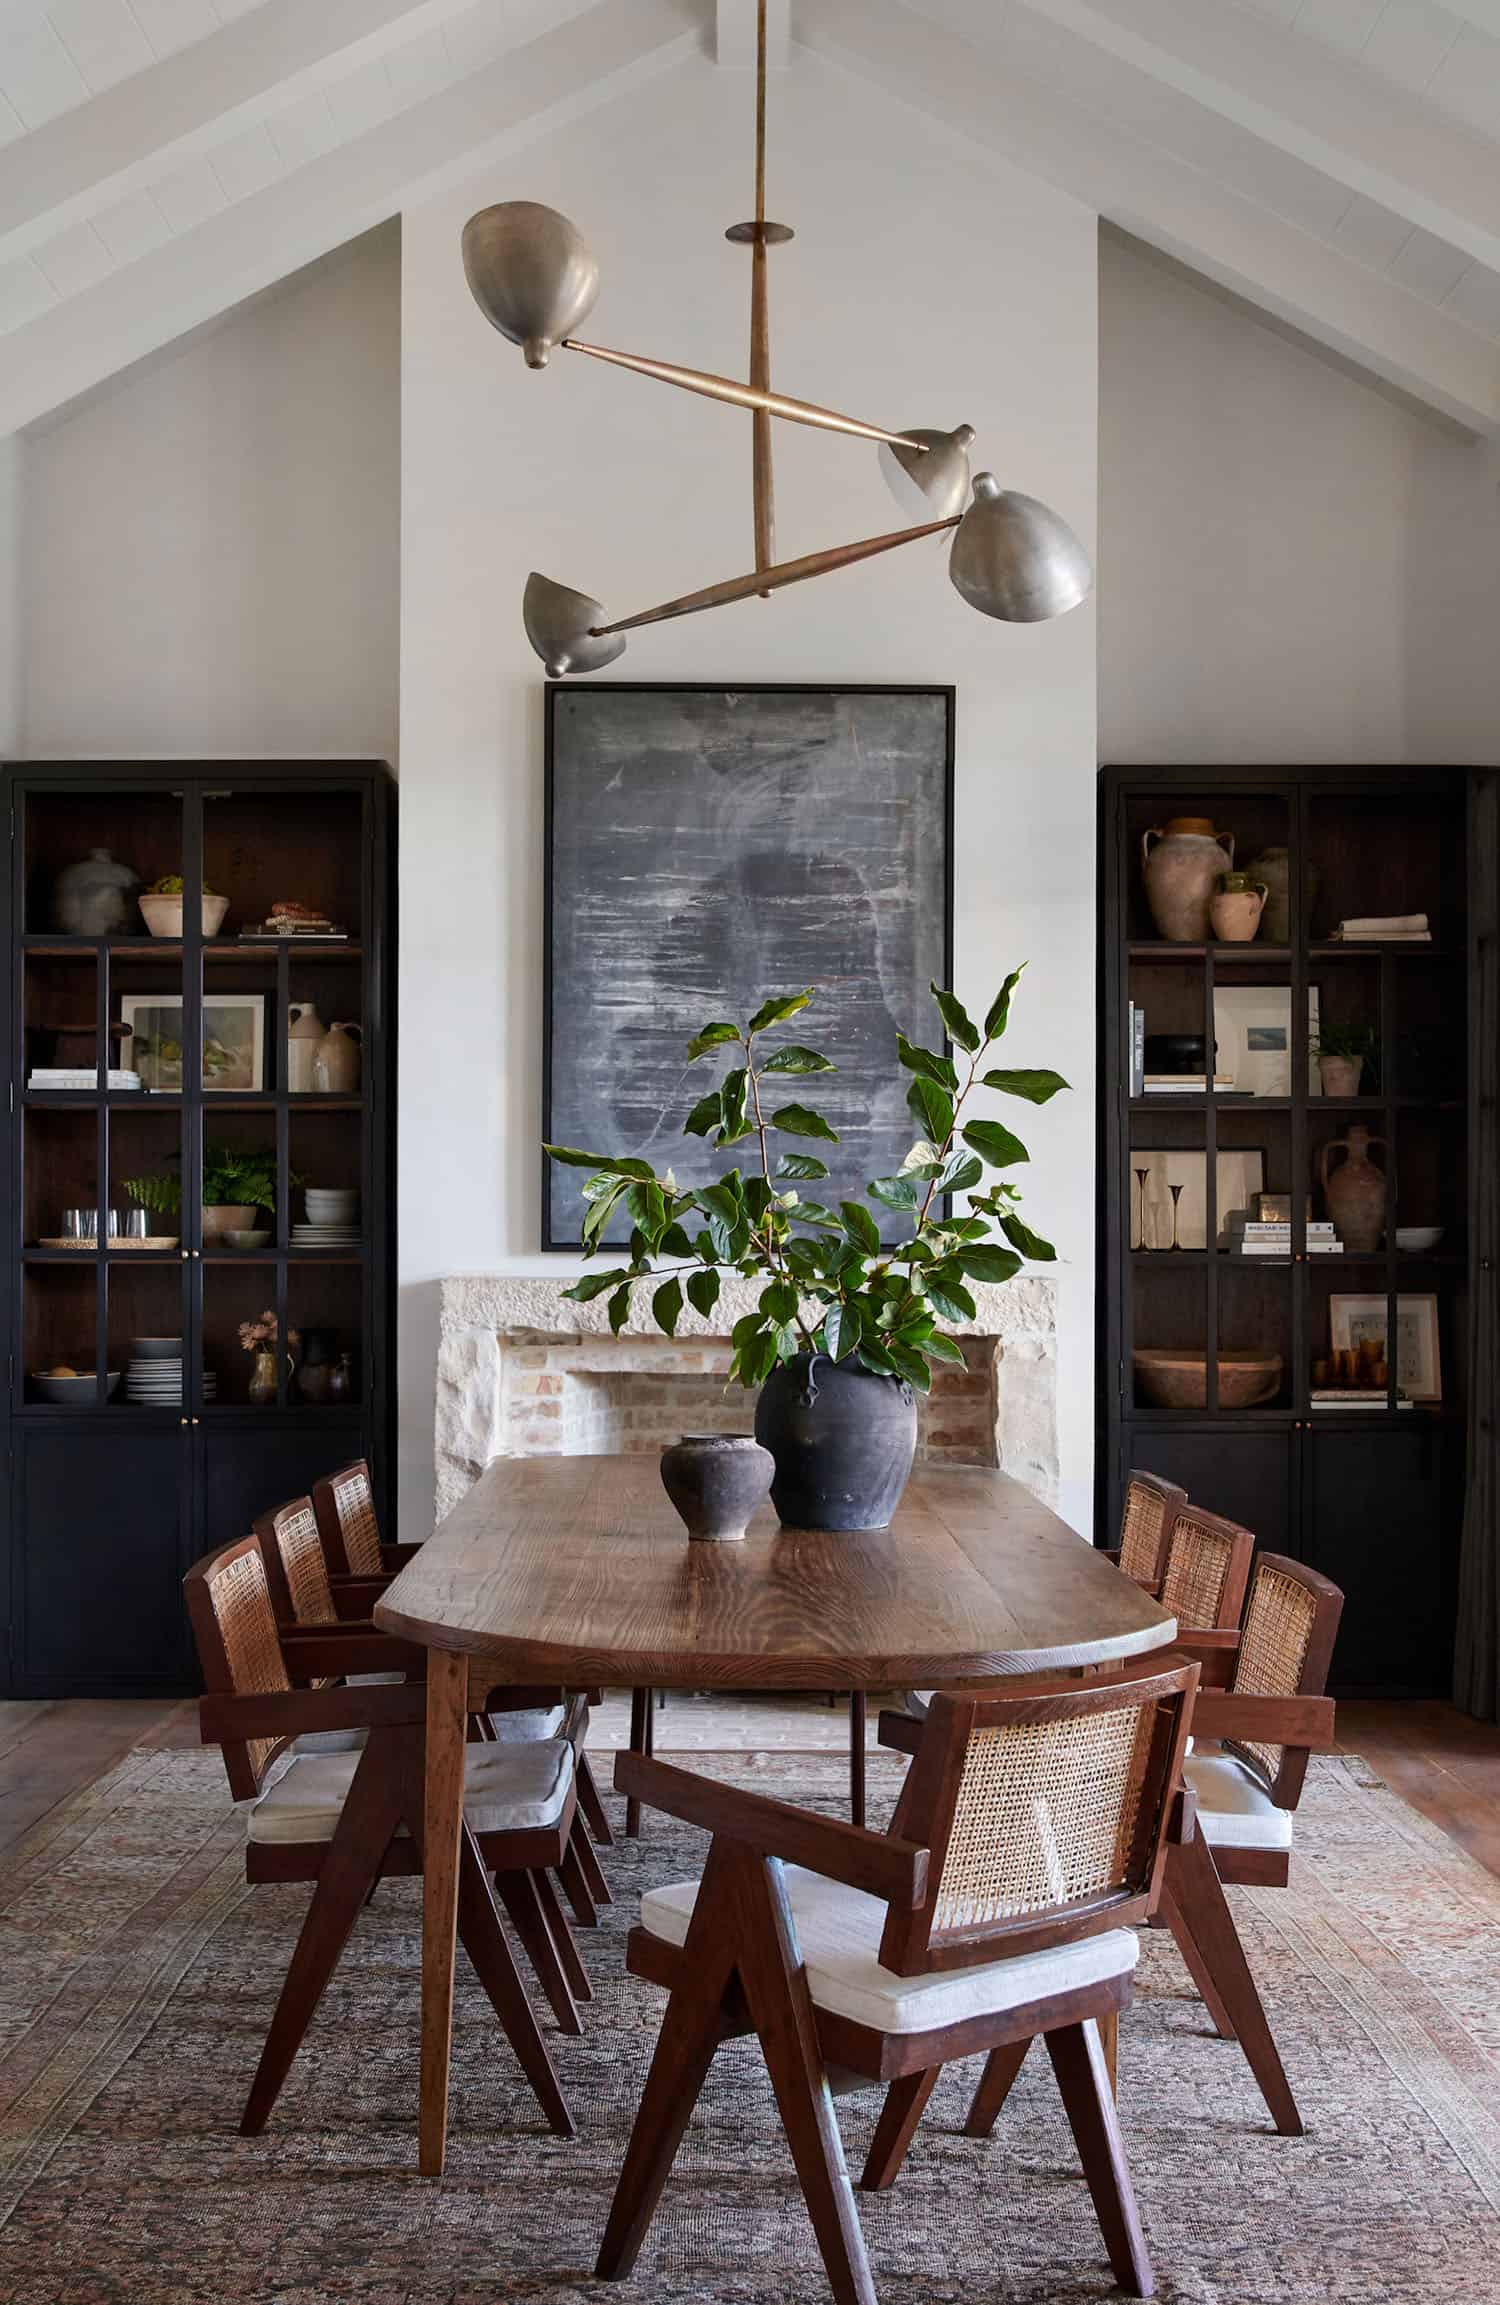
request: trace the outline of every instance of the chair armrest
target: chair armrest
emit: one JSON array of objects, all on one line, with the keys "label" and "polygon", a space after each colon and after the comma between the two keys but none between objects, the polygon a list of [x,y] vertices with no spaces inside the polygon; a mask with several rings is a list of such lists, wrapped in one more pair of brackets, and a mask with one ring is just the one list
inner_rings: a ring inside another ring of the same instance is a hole
[{"label": "chair armrest", "polygon": [[380,1551],[383,1565],[393,1576],[422,1549],[418,1543],[401,1544],[381,1543]]},{"label": "chair armrest", "polygon": [[1335,1708],[1333,1700],[1322,1696],[1281,1696],[1201,1689],[1192,1714],[1193,1735],[1296,1747],[1311,1751],[1330,1751],[1334,1744]]},{"label": "chair armrest", "polygon": [[334,1575],[329,1581],[339,1620],[363,1620],[368,1624],[374,1604],[383,1594],[391,1580],[385,1577],[373,1578]]},{"label": "chair armrest", "polygon": [[270,1737],[279,1739],[317,1731],[422,1724],[425,1720],[425,1690],[417,1685],[384,1686],[239,1694],[208,1692],[199,1701],[201,1741],[207,1744]]},{"label": "chair armrest", "polygon": [[374,1629],[367,1620],[354,1624],[279,1628],[279,1638],[288,1673],[293,1679],[339,1678],[352,1673],[403,1672],[412,1678],[425,1679],[428,1652],[419,1645],[408,1643]]},{"label": "chair armrest", "polygon": [[1190,1629],[1175,1636],[1171,1644],[1172,1651],[1196,1662],[1200,1668],[1200,1696],[1208,1690],[1228,1688],[1237,1662],[1240,1639],[1239,1631],[1233,1628],[1215,1629]]},{"label": "chair armrest", "polygon": [[929,1854],[924,1847],[805,1811],[786,1803],[696,1776],[643,1755],[621,1751],[615,1756],[615,1790],[714,1834],[721,1833],[765,1855],[792,1862],[909,1910],[926,1899]]},{"label": "chair armrest", "polygon": [[1193,1787],[1180,1783],[1172,1799],[1165,1836],[1168,1843],[1181,1844],[1190,1840],[1196,1828],[1197,1797]]},{"label": "chair armrest", "polygon": [[913,1756],[918,1749],[924,1732],[924,1723],[908,1713],[886,1709],[880,1712],[877,1722],[877,1740],[884,1747]]}]

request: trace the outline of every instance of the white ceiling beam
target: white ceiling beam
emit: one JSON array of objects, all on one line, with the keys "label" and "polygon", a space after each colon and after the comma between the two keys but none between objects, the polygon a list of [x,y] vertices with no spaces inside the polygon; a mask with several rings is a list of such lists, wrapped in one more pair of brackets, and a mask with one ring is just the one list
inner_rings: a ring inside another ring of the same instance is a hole
[{"label": "white ceiling beam", "polygon": [[169,155],[185,156],[286,102],[300,89],[399,44],[464,7],[468,0],[264,0],[246,14],[0,149],[0,261],[16,257],[101,205],[115,202],[146,175],[158,176]]},{"label": "white ceiling beam", "polygon": [[[719,66],[754,69],[757,58],[757,0],[716,0],[714,58]],[[790,49],[790,0],[767,0],[767,62],[769,70],[782,70],[788,66]]]},{"label": "white ceiling beam", "polygon": [[1432,233],[1492,269],[1500,270],[1500,147],[1465,124],[1384,83],[1357,63],[1248,9],[1203,6],[1203,0],[1017,0],[1017,11],[1060,26],[1173,90]]},{"label": "white ceiling beam", "polygon": [[145,356],[485,162],[487,156],[525,144],[699,52],[699,30],[689,0],[601,0],[599,4],[350,143],[335,149],[11,332],[0,367],[0,435],[30,424]]},{"label": "white ceiling beam", "polygon": [[1044,179],[1150,244],[1471,431],[1500,435],[1500,348],[1457,320],[1162,149],[1114,127],[1104,113],[1068,103],[1054,87],[1027,76],[895,0],[821,0],[798,24],[799,40],[927,114],[950,132]]}]

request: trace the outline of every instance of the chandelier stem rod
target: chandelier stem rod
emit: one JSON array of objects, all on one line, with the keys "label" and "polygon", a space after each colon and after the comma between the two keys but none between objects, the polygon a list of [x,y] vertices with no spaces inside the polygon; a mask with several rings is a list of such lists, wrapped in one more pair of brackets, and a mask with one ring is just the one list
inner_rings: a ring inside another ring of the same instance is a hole
[{"label": "chandelier stem rod", "polygon": [[751,384],[567,337],[560,341],[565,348],[714,399],[749,409],[764,409],[770,416],[878,442],[888,442],[925,450],[925,445],[898,431],[891,431]]},{"label": "chandelier stem rod", "polygon": [[[767,246],[765,231],[765,156],[767,41],[766,0],[758,0],[755,144],[755,237],[752,247],[750,355],[750,384],[762,394],[770,391],[770,369]],[[764,406],[752,409],[752,495],[754,558],[756,570],[768,569],[774,563],[774,460],[770,412]]]},{"label": "chandelier stem rod", "polygon": [[589,628],[590,637],[608,636],[748,598],[758,593],[764,596],[782,588],[832,572],[915,541],[955,529],[963,515],[956,516],[830,548],[714,584],[610,624]]}]

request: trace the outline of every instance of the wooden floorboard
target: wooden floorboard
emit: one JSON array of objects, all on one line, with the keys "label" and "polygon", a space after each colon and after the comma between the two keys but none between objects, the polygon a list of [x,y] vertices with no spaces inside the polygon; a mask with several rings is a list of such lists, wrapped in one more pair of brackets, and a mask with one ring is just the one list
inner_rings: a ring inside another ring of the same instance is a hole
[{"label": "wooden floorboard", "polygon": [[[163,1741],[183,1712],[192,1721],[196,1708],[173,1700],[73,1700],[53,1704],[7,1705],[0,1726],[0,1853],[38,1822],[56,1805],[104,1775],[136,1745]],[[29,1723],[14,1717],[24,1712],[32,1717]]]}]

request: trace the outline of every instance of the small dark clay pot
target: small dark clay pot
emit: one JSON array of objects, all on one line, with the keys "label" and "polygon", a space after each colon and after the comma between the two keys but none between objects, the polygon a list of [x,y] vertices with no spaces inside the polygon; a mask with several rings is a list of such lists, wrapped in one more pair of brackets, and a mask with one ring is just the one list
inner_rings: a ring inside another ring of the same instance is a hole
[{"label": "small dark clay pot", "polygon": [[662,1453],[661,1476],[668,1496],[693,1540],[724,1543],[744,1539],[748,1522],[768,1494],[774,1470],[772,1457],[750,1435],[688,1435]]},{"label": "small dark clay pot", "polygon": [[917,1408],[913,1390],[900,1379],[870,1372],[851,1359],[835,1363],[823,1355],[802,1355],[775,1368],[761,1389],[756,1414],[756,1436],[776,1461],[771,1497],[782,1524],[790,1528],[858,1531],[887,1528],[910,1477],[916,1443]]}]

